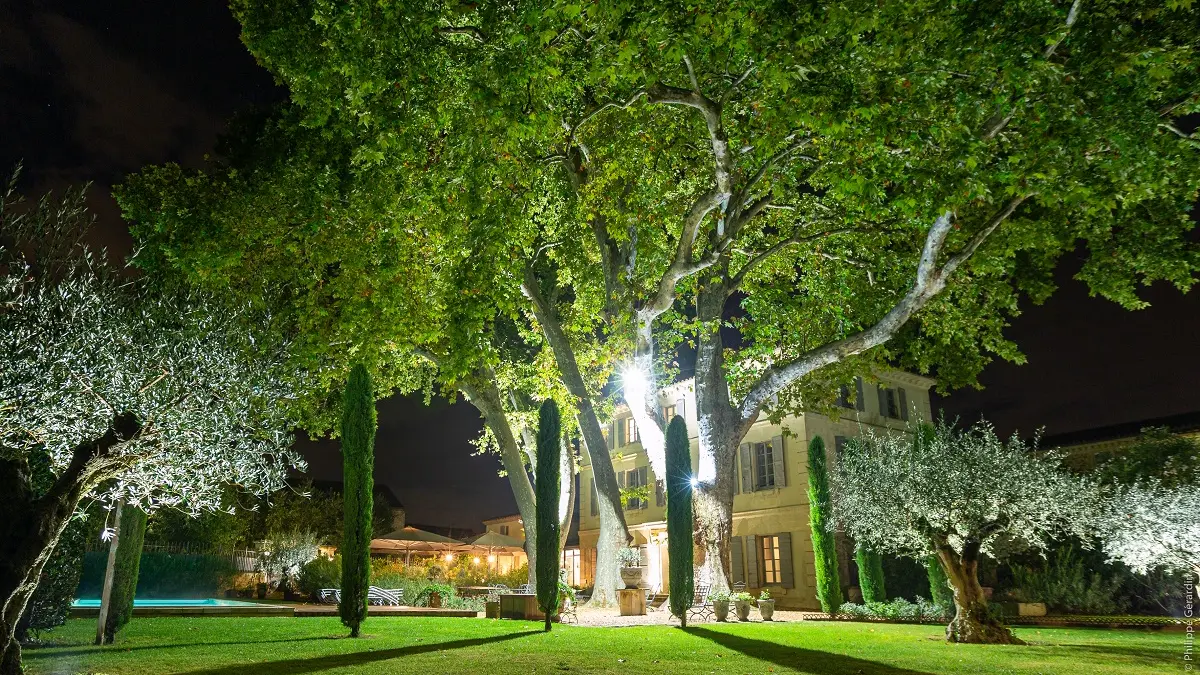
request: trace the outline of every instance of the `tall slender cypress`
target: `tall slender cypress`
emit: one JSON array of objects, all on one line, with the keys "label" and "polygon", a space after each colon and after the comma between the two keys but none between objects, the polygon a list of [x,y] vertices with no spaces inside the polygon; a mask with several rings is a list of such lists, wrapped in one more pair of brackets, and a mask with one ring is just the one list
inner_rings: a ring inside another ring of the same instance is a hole
[{"label": "tall slender cypress", "polygon": [[119,530],[119,534],[113,571],[113,583],[110,598],[110,608],[104,631],[105,643],[110,644],[114,641],[115,635],[132,617],[140,569],[140,559],[143,551],[144,537],[147,524],[147,514],[135,505],[127,504],[122,509]]},{"label": "tall slender cypress", "polygon": [[685,422],[681,416],[675,416],[669,423],[666,435],[665,462],[667,497],[667,520],[669,571],[669,602],[672,614],[680,618],[682,628],[686,627],[687,611],[692,603],[694,592],[693,514],[690,451]]},{"label": "tall slender cypress", "polygon": [[537,597],[539,606],[545,615],[545,630],[550,632],[552,620],[558,609],[559,599],[559,589],[558,585],[560,564],[559,543],[560,539],[559,510],[561,436],[560,414],[554,399],[547,399],[540,408],[536,448],[535,505],[537,537],[535,571]]},{"label": "tall slender cypress", "polygon": [[858,572],[859,581],[864,603],[885,602],[887,598],[886,593],[881,555],[860,545],[856,549],[855,555]]},{"label": "tall slender cypress", "polygon": [[810,513],[810,523],[814,554],[817,595],[823,611],[835,614],[843,603],[838,561],[834,533],[829,530],[831,507],[825,445],[822,437],[816,435],[808,446],[808,493]]},{"label": "tall slender cypress", "polygon": [[372,536],[374,446],[377,421],[373,388],[370,375],[362,364],[353,367],[345,388],[341,426],[342,449],[344,465],[343,479],[344,483],[344,534],[341,548],[342,570],[341,600],[338,606],[342,623],[351,629],[351,637],[359,637],[361,624],[367,616],[367,597],[370,580],[370,543]]}]

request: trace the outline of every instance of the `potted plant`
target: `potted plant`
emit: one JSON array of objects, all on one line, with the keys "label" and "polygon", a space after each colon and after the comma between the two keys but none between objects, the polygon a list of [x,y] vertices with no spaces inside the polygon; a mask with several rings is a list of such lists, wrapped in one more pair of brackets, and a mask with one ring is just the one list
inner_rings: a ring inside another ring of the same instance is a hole
[{"label": "potted plant", "polygon": [[751,608],[752,596],[748,593],[743,591],[735,593],[730,596],[734,604],[736,615],[740,621],[749,621],[749,615]]},{"label": "potted plant", "polygon": [[762,590],[758,599],[758,607],[763,621],[772,621],[775,602],[770,596],[768,590]]},{"label": "potted plant", "polygon": [[730,597],[727,591],[720,591],[710,594],[709,599],[712,602],[716,621],[722,622],[726,621],[729,613],[729,607]]},{"label": "potted plant", "polygon": [[617,559],[620,566],[620,573],[622,580],[625,584],[627,589],[632,589],[637,588],[642,579],[643,569],[641,566],[641,555],[638,549],[630,547],[618,550]]}]

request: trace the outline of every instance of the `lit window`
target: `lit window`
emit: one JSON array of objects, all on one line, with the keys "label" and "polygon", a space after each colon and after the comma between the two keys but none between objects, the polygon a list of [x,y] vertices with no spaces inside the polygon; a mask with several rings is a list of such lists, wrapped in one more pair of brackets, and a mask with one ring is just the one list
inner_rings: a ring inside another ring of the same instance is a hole
[{"label": "lit window", "polygon": [[626,420],[625,427],[625,435],[624,444],[627,445],[634,443],[638,441],[638,434],[635,419],[631,417]]},{"label": "lit window", "polygon": [[760,538],[762,549],[763,579],[763,584],[778,584],[781,582],[779,540],[778,536],[765,536]]},{"label": "lit window", "polygon": [[772,447],[770,443],[754,443],[755,461],[755,489],[763,489],[775,487],[774,464],[774,455]]},{"label": "lit window", "polygon": [[507,536],[509,533],[509,526],[507,525],[503,525],[499,526],[499,533],[502,535]]},{"label": "lit window", "polygon": [[668,405],[663,407],[663,418],[665,423],[669,424],[671,420],[675,417],[676,413],[676,405]]}]

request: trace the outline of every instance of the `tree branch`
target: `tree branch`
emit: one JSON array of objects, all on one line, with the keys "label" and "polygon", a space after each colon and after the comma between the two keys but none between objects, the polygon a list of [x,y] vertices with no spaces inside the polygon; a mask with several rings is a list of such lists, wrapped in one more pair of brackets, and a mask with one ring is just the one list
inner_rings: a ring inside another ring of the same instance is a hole
[{"label": "tree branch", "polygon": [[749,272],[767,259],[790,245],[804,243],[831,236],[858,231],[858,228],[842,228],[809,235],[795,235],[779,241],[763,251],[751,255],[749,259],[730,280],[728,288],[730,293],[736,291]]},{"label": "tree branch", "polygon": [[937,259],[951,227],[951,213],[947,211],[937,218],[927,234],[912,287],[898,303],[876,324],[855,334],[811,350],[784,364],[769,366],[751,388],[742,403],[740,413],[743,426],[754,422],[765,402],[789,385],[817,369],[882,344],[894,336],[905,323],[943,289],[950,275],[977,250],[980,245],[1031,195],[1027,194],[1012,199],[973,237],[963,249],[953,256],[939,269]]},{"label": "tree branch", "polygon": [[472,26],[444,26],[437,29],[439,33],[450,35],[466,35],[472,37],[478,42],[483,43],[486,39],[486,35],[479,28]]}]

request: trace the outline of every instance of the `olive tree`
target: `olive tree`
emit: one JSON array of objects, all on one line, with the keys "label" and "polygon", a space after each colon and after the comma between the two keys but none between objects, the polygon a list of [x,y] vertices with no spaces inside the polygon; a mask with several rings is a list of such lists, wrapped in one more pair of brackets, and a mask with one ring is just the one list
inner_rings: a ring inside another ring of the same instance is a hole
[{"label": "olive tree", "polygon": [[[205,296],[120,276],[80,243],[92,221],[85,207],[83,190],[71,190],[62,200],[44,198],[33,206],[22,205],[11,186],[0,201],[0,350],[6,357],[0,372],[0,513],[0,537],[5,547],[0,559],[0,674],[20,673],[20,647],[12,635],[58,539],[83,499],[122,500],[149,510],[167,507],[193,511],[219,508],[223,485],[234,484],[251,493],[264,494],[283,487],[287,472],[304,464],[291,448],[291,424],[280,403],[291,397],[301,377],[282,368],[286,358],[278,342],[256,338],[255,323],[243,308],[224,306]],[[33,453],[49,453],[53,482],[43,493],[32,490],[28,460]]]},{"label": "olive tree", "polygon": [[1021,550],[1042,550],[1058,537],[1074,535],[1088,542],[1099,530],[1103,501],[1097,484],[1088,477],[1073,474],[1061,466],[1059,454],[1042,453],[1016,437],[1002,443],[990,426],[980,423],[968,429],[956,429],[943,421],[927,433],[878,435],[872,432],[847,444],[831,475],[835,523],[861,544],[875,550],[922,560],[934,554],[952,586],[956,612],[945,633],[950,641],[977,643],[1017,643],[1021,642],[991,614],[977,575],[983,554],[999,558]]}]

